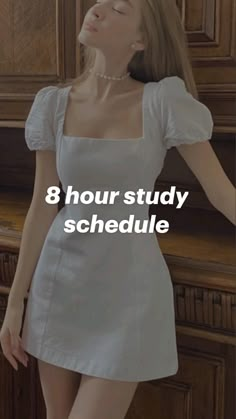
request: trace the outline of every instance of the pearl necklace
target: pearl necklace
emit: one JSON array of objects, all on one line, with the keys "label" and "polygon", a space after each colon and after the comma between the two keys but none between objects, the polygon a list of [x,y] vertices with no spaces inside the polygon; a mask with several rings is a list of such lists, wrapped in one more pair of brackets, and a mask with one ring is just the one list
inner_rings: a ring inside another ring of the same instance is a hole
[{"label": "pearl necklace", "polygon": [[[129,72],[127,72],[124,76],[120,77],[116,77],[110,76],[96,72],[94,74],[99,77],[110,80],[117,80],[115,81],[123,80],[128,77],[131,73]],[[92,71],[92,69],[89,69],[90,74]]]}]

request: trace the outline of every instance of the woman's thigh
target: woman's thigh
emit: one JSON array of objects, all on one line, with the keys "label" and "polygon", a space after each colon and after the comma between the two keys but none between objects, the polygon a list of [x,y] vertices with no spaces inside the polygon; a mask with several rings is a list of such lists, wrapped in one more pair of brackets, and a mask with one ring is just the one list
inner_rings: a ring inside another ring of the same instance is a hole
[{"label": "woman's thigh", "polygon": [[87,419],[124,419],[139,383],[137,382],[128,382],[111,380],[90,376],[82,374],[78,392],[68,419],[76,419],[80,418]]},{"label": "woman's thigh", "polygon": [[81,377],[80,373],[73,371],[57,366],[48,363],[41,360],[37,359],[38,363],[38,367],[40,379],[42,390],[47,412],[47,419],[63,419],[67,418],[72,407],[78,390]]}]

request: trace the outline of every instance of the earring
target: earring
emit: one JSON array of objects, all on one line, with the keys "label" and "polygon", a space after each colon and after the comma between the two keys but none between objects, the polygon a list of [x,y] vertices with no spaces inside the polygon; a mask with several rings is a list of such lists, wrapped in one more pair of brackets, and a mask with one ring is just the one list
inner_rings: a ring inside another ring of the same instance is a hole
[{"label": "earring", "polygon": [[135,44],[134,42],[131,46],[131,47],[135,49]]}]

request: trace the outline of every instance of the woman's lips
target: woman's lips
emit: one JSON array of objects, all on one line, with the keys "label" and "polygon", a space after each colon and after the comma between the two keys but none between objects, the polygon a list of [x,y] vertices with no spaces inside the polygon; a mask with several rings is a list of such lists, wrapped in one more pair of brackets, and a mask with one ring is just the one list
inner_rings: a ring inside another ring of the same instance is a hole
[{"label": "woman's lips", "polygon": [[88,23],[85,25],[85,27],[86,29],[97,32],[97,29],[92,25]]}]

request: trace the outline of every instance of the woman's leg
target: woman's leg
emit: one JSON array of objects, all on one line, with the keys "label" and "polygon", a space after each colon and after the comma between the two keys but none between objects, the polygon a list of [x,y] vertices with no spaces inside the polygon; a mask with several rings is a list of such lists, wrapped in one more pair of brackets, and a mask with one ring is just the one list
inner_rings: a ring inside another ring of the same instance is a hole
[{"label": "woman's leg", "polygon": [[71,411],[67,419],[124,419],[132,400],[138,385],[138,382],[128,382],[111,380],[90,376],[82,374],[79,389]]},{"label": "woman's leg", "polygon": [[47,419],[67,419],[75,398],[78,391],[81,375],[80,373],[76,372],[60,367],[50,364],[41,360],[37,359],[38,363],[38,367],[41,385],[46,407],[47,415]]}]

